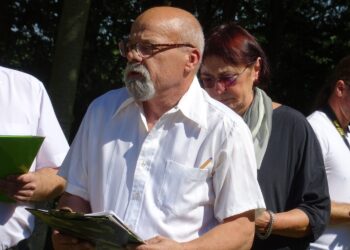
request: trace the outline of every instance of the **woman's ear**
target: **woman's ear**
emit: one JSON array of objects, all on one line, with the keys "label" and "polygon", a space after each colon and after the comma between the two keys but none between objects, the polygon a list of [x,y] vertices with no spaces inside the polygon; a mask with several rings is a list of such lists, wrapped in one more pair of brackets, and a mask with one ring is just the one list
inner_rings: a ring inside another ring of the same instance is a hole
[{"label": "woman's ear", "polygon": [[256,83],[259,79],[259,76],[261,68],[261,67],[262,62],[261,57],[258,57],[255,62],[253,67],[254,71],[254,80]]}]

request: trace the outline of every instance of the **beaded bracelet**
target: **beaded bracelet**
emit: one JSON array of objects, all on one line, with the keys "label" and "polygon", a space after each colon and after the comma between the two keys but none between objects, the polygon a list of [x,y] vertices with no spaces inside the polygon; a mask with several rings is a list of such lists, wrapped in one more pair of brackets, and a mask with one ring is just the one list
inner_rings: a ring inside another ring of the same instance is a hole
[{"label": "beaded bracelet", "polygon": [[268,226],[265,233],[263,234],[257,231],[256,232],[257,237],[262,240],[265,240],[271,235],[274,221],[275,221],[275,215],[272,211],[268,210],[266,211],[269,213],[270,217],[269,221]]}]

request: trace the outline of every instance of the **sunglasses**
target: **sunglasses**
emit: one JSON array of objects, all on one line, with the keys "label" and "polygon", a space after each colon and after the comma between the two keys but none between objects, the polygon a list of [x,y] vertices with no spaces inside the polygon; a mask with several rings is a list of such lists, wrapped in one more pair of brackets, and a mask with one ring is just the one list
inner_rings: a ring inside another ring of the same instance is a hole
[{"label": "sunglasses", "polygon": [[248,64],[240,73],[224,75],[218,78],[215,78],[207,76],[201,76],[200,79],[201,83],[203,88],[213,88],[217,83],[220,87],[224,87],[224,89],[226,89],[231,86],[235,84],[239,76],[242,75],[251,64]]}]

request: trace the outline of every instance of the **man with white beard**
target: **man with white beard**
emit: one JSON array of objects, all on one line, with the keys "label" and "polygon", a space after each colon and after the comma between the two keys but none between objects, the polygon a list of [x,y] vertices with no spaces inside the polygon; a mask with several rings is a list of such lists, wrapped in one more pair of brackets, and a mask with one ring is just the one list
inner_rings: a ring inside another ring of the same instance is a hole
[{"label": "man with white beard", "polygon": [[[59,174],[67,180],[66,191],[60,200],[59,207],[67,207],[72,210],[86,213],[112,210],[134,231],[146,240],[146,244],[135,246],[137,250],[150,249],[250,249],[254,235],[254,210],[265,206],[256,176],[256,161],[250,132],[241,118],[223,105],[210,98],[200,86],[196,77],[202,55],[204,44],[203,32],[199,23],[193,15],[181,9],[170,7],[158,7],[149,9],[140,15],[133,24],[128,39],[119,43],[120,51],[128,60],[124,78],[126,88],[111,91],[96,99],[90,106]],[[55,249],[90,249],[95,247],[89,243],[55,231],[52,236]]]}]

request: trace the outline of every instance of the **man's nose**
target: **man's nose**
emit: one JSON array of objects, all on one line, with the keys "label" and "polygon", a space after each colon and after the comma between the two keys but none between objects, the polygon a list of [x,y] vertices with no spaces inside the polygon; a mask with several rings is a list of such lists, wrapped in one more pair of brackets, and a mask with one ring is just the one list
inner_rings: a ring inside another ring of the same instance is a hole
[{"label": "man's nose", "polygon": [[126,55],[128,62],[141,62],[143,58],[139,55],[135,49],[130,49],[127,53]]}]

